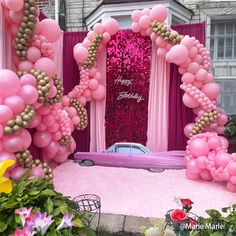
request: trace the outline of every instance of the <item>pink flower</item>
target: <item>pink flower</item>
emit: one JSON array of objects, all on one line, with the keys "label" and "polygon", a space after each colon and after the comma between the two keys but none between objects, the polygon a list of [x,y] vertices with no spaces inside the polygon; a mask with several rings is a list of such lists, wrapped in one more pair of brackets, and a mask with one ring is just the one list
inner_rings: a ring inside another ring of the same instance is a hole
[{"label": "pink flower", "polygon": [[28,208],[24,208],[21,210],[17,209],[16,208],[15,213],[19,215],[22,222],[23,227],[24,227],[26,222],[30,222],[32,217],[32,208],[26,209]]},{"label": "pink flower", "polygon": [[15,234],[15,236],[32,236],[35,234],[33,233],[32,233],[31,229],[28,227],[24,227],[22,230],[18,229],[16,229]]},{"label": "pink flower", "polygon": [[67,211],[64,215],[62,220],[60,224],[57,228],[57,230],[60,230],[64,228],[70,228],[70,229],[74,226],[74,222],[73,224],[72,219],[74,216],[73,214],[69,214]]}]

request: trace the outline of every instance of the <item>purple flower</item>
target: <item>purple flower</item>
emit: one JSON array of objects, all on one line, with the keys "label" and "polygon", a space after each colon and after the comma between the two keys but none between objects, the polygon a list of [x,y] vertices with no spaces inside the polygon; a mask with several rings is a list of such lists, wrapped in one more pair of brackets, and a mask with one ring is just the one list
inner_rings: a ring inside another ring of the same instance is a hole
[{"label": "purple flower", "polygon": [[69,214],[67,211],[64,215],[60,224],[57,228],[57,230],[60,230],[64,228],[70,228],[70,229],[74,226],[74,222],[73,224],[72,219],[74,216],[73,214]]},{"label": "purple flower", "polygon": [[21,210],[17,209],[16,208],[15,213],[19,215],[22,222],[23,227],[24,227],[26,222],[30,222],[32,217],[32,208],[26,209],[28,208],[24,208]]},{"label": "purple flower", "polygon": [[50,225],[55,221],[51,219],[51,216],[46,217],[46,213],[41,214],[38,210],[34,218],[33,219],[33,225],[34,229],[35,229],[43,235],[45,234],[50,226]]}]

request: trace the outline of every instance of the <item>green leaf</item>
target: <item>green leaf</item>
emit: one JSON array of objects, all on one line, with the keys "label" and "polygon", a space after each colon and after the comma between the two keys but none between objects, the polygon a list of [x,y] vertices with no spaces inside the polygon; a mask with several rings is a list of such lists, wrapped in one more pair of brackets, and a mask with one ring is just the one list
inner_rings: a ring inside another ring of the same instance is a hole
[{"label": "green leaf", "polygon": [[53,209],[53,203],[51,199],[49,198],[48,198],[45,204],[45,208],[48,215],[50,215],[52,213]]},{"label": "green leaf", "polygon": [[221,216],[220,212],[216,210],[206,210],[206,213],[210,216],[216,218],[214,217],[219,218],[221,217]]},{"label": "green leaf", "polygon": [[46,189],[42,191],[40,195],[52,196],[56,196],[56,194],[53,190],[49,189]]},{"label": "green leaf", "polygon": [[210,235],[212,236],[225,236],[224,233],[218,232],[214,232],[214,233]]},{"label": "green leaf", "polygon": [[0,222],[0,232],[4,232],[7,228],[8,224],[5,223],[7,222]]},{"label": "green leaf", "polygon": [[64,214],[67,210],[68,212],[68,205],[65,203],[60,206],[61,213],[63,213]]},{"label": "green leaf", "polygon": [[30,190],[29,193],[29,195],[34,196],[39,194],[41,192],[37,190]]},{"label": "green leaf", "polygon": [[60,207],[58,207],[54,209],[52,215],[55,216],[59,216],[57,215],[61,214],[61,210]]},{"label": "green leaf", "polygon": [[21,224],[22,222],[18,214],[17,216],[15,213],[15,220],[17,224]]},{"label": "green leaf", "polygon": [[80,219],[75,219],[74,221],[73,219],[74,226],[80,228],[84,227],[84,225]]},{"label": "green leaf", "polygon": [[224,207],[226,208],[222,208],[222,212],[226,212],[224,213],[229,212],[227,211],[231,208],[227,207]]}]

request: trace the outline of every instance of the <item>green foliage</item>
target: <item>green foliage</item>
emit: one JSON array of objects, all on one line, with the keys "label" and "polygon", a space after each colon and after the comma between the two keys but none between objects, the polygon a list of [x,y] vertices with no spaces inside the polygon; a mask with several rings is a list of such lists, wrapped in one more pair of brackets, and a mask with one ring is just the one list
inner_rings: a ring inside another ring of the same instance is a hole
[{"label": "green foliage", "polygon": [[[68,236],[79,235],[80,233],[84,233],[88,236],[94,236],[95,234],[90,228],[86,226],[88,215],[84,214],[80,214],[76,212],[73,208],[73,203],[68,197],[64,197],[61,193],[56,192],[52,183],[45,179],[34,178],[29,180],[27,174],[23,176],[19,183],[14,183],[13,190],[10,194],[0,193],[0,236],[7,236],[15,232],[16,228],[22,228],[21,221],[20,217],[14,213],[16,209],[28,208],[32,208],[34,215],[38,210],[42,213],[45,212],[52,217],[55,221],[50,227],[48,231],[45,235],[48,236]],[[71,229],[64,229],[59,232],[55,230],[60,223],[63,216],[66,211],[74,215],[73,221],[75,226]]]},{"label": "green foliage", "polygon": [[232,139],[236,139],[236,115],[232,116],[229,119],[229,120],[225,126],[225,132],[224,132],[226,137]]},{"label": "green foliage", "polygon": [[219,211],[215,210],[207,210],[206,212],[209,216],[210,217],[206,218],[201,217],[199,221],[199,225],[202,226],[202,229],[196,229],[193,231],[197,234],[194,235],[203,236],[235,236],[236,234],[236,204],[235,204],[230,207],[228,207],[222,208],[222,212],[225,214],[221,214]]}]

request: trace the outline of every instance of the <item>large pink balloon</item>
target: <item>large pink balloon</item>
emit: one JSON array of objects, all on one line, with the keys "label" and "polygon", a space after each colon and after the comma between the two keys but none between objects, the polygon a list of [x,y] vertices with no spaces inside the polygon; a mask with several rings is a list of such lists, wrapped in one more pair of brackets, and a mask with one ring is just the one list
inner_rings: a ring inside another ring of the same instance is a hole
[{"label": "large pink balloon", "polygon": [[32,136],[31,135],[26,129],[23,129],[19,131],[18,136],[19,134],[23,141],[23,147],[24,149],[28,149],[31,144],[32,140]]},{"label": "large pink balloon", "polygon": [[233,184],[229,182],[227,182],[227,189],[231,192],[232,192],[236,193],[236,185]]},{"label": "large pink balloon", "polygon": [[186,137],[190,138],[191,131],[194,125],[194,123],[191,123],[187,124],[184,128],[184,133]]},{"label": "large pink balloon", "polygon": [[186,177],[191,180],[196,180],[200,178],[200,175],[198,174],[194,174],[187,170],[186,173]]},{"label": "large pink balloon", "polygon": [[52,141],[49,145],[44,148],[43,149],[43,153],[46,155],[47,159],[50,159],[54,157],[59,150],[60,146],[58,142],[54,141]]},{"label": "large pink balloon", "polygon": [[41,51],[36,47],[29,47],[27,51],[27,57],[28,61],[33,62],[35,62],[40,59],[41,55]]},{"label": "large pink balloon", "polygon": [[218,153],[215,157],[215,163],[220,167],[225,167],[227,165],[231,158],[231,155],[227,153],[225,153],[221,152],[223,153]]},{"label": "large pink balloon", "polygon": [[16,165],[16,158],[14,154],[12,153],[7,152],[3,151],[1,151],[0,154],[0,162],[1,162],[5,160],[14,160],[15,162],[12,166],[8,168],[9,171],[13,169],[14,169],[14,168]]},{"label": "large pink balloon", "polygon": [[196,74],[196,80],[200,81],[204,81],[206,78],[208,74],[208,72],[204,69],[199,69]]},{"label": "large pink balloon", "polygon": [[62,163],[66,161],[68,156],[68,152],[67,152],[65,147],[60,146],[59,151],[58,151],[53,159],[55,161],[58,163]]},{"label": "large pink balloon", "polygon": [[31,85],[35,87],[37,86],[37,81],[35,77],[33,75],[29,74],[26,74],[22,76],[20,80],[20,84],[23,85]]},{"label": "large pink balloon", "polygon": [[105,90],[104,86],[99,84],[97,88],[95,89],[97,90],[92,91],[92,98],[94,98],[96,100],[100,100],[104,98],[105,96]]},{"label": "large pink balloon", "polygon": [[197,164],[197,161],[195,159],[191,159],[191,160],[187,162],[187,169],[190,173],[195,174],[199,174],[201,171]]},{"label": "large pink balloon", "polygon": [[8,106],[4,105],[0,105],[0,123],[4,123],[13,118],[13,111]]},{"label": "large pink balloon", "polygon": [[21,22],[23,16],[23,12],[21,11],[12,11],[12,9],[9,13],[9,15],[12,21],[18,24],[19,23]]},{"label": "large pink balloon", "polygon": [[199,138],[195,138],[197,139],[192,140],[190,144],[190,150],[194,156],[198,157],[201,156],[207,156],[209,152],[209,148],[207,142]]},{"label": "large pink balloon", "polygon": [[29,70],[33,69],[33,63],[29,61],[25,60],[27,61],[21,61],[18,66],[18,70],[23,71],[31,71]]},{"label": "large pink balloon", "polygon": [[21,89],[19,94],[24,100],[26,104],[32,104],[36,102],[38,98],[38,92],[36,88],[31,85],[23,85]]},{"label": "large pink balloon", "polygon": [[26,171],[25,168],[21,167],[16,167],[18,168],[13,169],[10,173],[11,178],[15,181],[18,182],[23,175],[24,175]]},{"label": "large pink balloon", "polygon": [[189,72],[185,72],[182,77],[181,79],[183,83],[191,83],[195,80],[195,76],[191,73]]},{"label": "large pink balloon", "polygon": [[45,173],[44,170],[40,167],[35,167],[31,169],[30,173],[30,177],[34,177],[43,178],[45,177]]},{"label": "large pink balloon", "polygon": [[36,146],[42,148],[48,146],[52,139],[52,137],[51,133],[50,133],[47,131],[38,131],[34,133],[33,137],[33,141]]},{"label": "large pink balloon", "polygon": [[200,174],[200,176],[203,180],[210,181],[212,180],[212,177],[209,171],[207,170],[203,170]]},{"label": "large pink balloon", "polygon": [[185,35],[187,36],[183,36],[185,37],[182,39],[180,44],[185,46],[186,48],[191,49],[193,46],[194,42],[193,38],[190,38],[189,35]]},{"label": "large pink balloon", "polygon": [[82,46],[78,47],[77,46],[74,50],[74,57],[76,61],[78,64],[81,63],[82,63],[87,59],[88,55],[88,49],[86,47]]},{"label": "large pink balloon", "polygon": [[142,16],[141,16],[139,20],[139,24],[142,28],[146,28],[150,26],[151,21],[150,16],[144,15]]},{"label": "large pink balloon", "polygon": [[221,141],[220,138],[216,137],[213,137],[209,138],[208,142],[207,142],[210,149],[211,149],[215,150],[217,147],[221,147],[222,143],[221,145]]},{"label": "large pink balloon", "polygon": [[236,176],[236,162],[234,161],[233,161],[229,163],[227,167],[228,173],[233,176]]},{"label": "large pink balloon", "polygon": [[142,16],[142,12],[139,10],[134,10],[131,15],[132,20],[137,23],[137,21],[138,23],[141,16]]},{"label": "large pink balloon", "polygon": [[183,98],[182,97],[183,102],[187,107],[191,108],[195,108],[199,106],[199,104],[196,100],[186,93],[184,93]]},{"label": "large pink balloon", "polygon": [[34,68],[37,69],[38,69],[44,72],[50,77],[51,77],[56,74],[56,65],[54,61],[53,60],[46,57],[43,57],[36,61],[35,65],[34,63]]},{"label": "large pink balloon", "polygon": [[150,15],[153,21],[154,20],[161,22],[164,22],[167,18],[168,11],[166,7],[163,5],[160,4],[152,8],[150,12]]},{"label": "large pink balloon", "polygon": [[19,11],[23,9],[24,4],[24,0],[5,0],[6,7],[10,9],[11,10],[15,11]]},{"label": "large pink balloon", "polygon": [[15,95],[8,97],[4,100],[4,104],[9,107],[13,111],[14,115],[19,115],[17,114],[21,112],[22,111],[23,111],[25,104],[24,100],[19,96]]},{"label": "large pink balloon", "polygon": [[216,100],[218,96],[220,93],[220,86],[215,83],[206,83],[208,84],[204,84],[201,89],[202,92],[206,94],[206,97],[207,95],[210,99],[211,100]]},{"label": "large pink balloon", "polygon": [[171,63],[175,63],[175,64],[179,65],[183,63],[187,60],[188,56],[188,51],[186,47],[182,45],[176,45],[172,47],[166,55],[166,60]]},{"label": "large pink balloon", "polygon": [[206,168],[206,163],[207,157],[205,156],[199,156],[196,160],[197,164],[199,168],[204,169]]},{"label": "large pink balloon", "polygon": [[104,25],[105,32],[107,32],[111,35],[115,35],[118,31],[119,29],[119,25],[117,21],[115,19],[111,18],[107,20],[106,20],[103,25]]},{"label": "large pink balloon", "polygon": [[19,151],[23,149],[24,143],[22,138],[18,135],[14,134],[15,135],[6,135],[8,136],[4,137],[3,142],[3,146],[6,151],[14,153]]},{"label": "large pink balloon", "polygon": [[6,97],[11,95],[15,95],[20,89],[20,82],[18,77],[14,72],[9,70],[3,69],[4,70],[0,70],[0,93],[1,97]]},{"label": "large pink balloon", "polygon": [[37,127],[40,123],[42,119],[42,116],[37,113],[36,114],[28,127],[29,128],[33,128]]},{"label": "large pink balloon", "polygon": [[95,79],[90,79],[89,82],[89,88],[93,90],[95,90],[98,86],[99,84],[97,80]]},{"label": "large pink balloon", "polygon": [[39,23],[40,25],[40,30],[41,28],[40,34],[44,36],[48,39],[49,42],[55,42],[59,39],[61,32],[61,30],[58,24],[54,20],[50,19],[44,19]]},{"label": "large pink balloon", "polygon": [[191,62],[188,66],[187,68],[188,72],[195,74],[199,69],[199,64],[196,62]]}]

